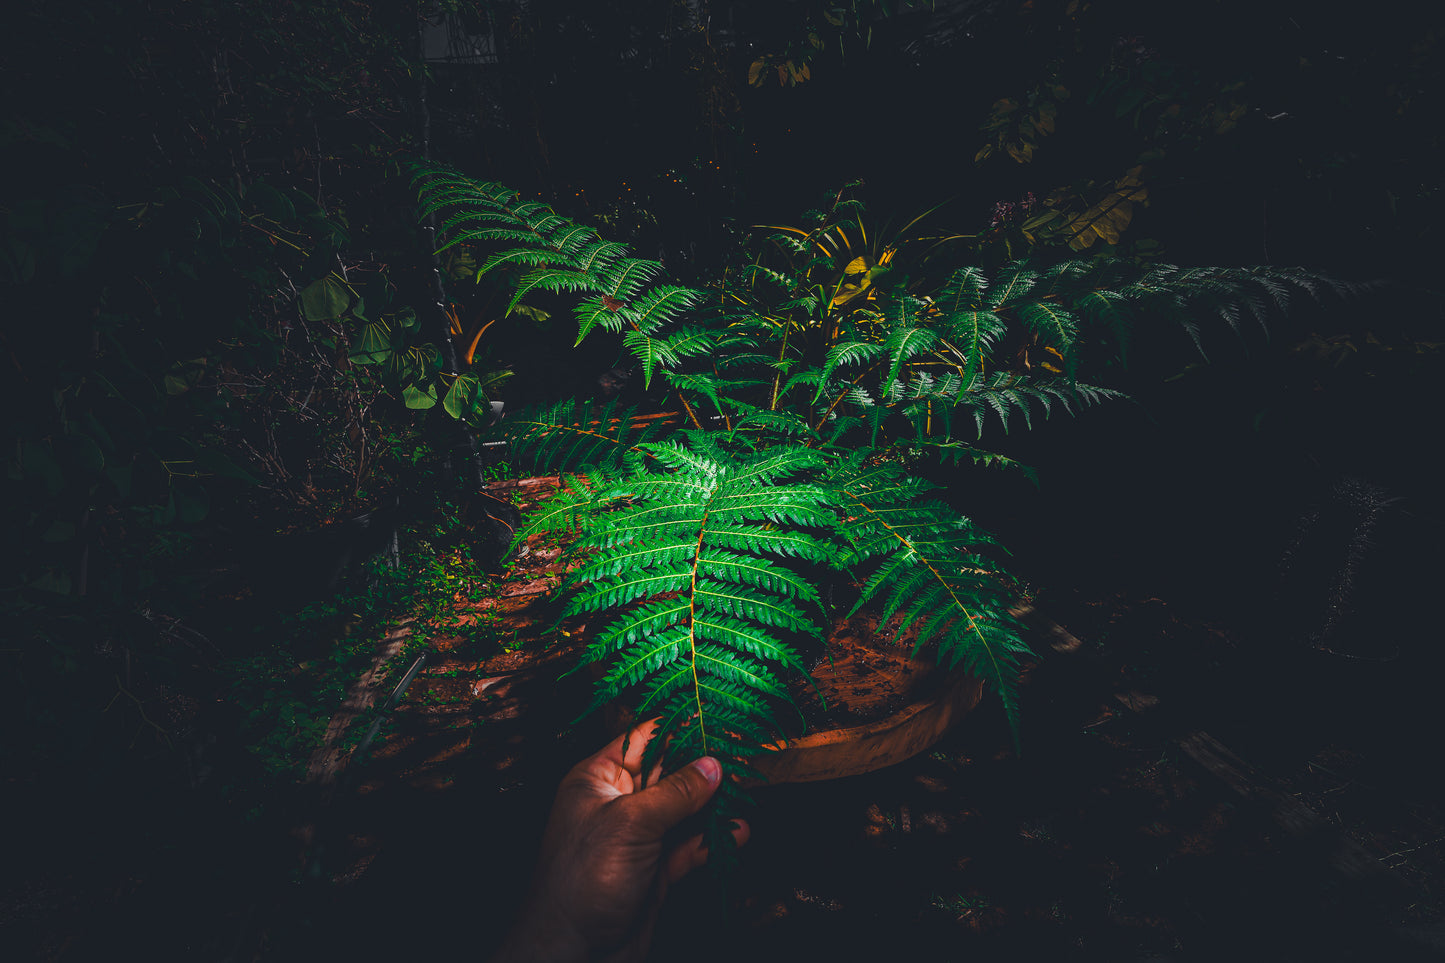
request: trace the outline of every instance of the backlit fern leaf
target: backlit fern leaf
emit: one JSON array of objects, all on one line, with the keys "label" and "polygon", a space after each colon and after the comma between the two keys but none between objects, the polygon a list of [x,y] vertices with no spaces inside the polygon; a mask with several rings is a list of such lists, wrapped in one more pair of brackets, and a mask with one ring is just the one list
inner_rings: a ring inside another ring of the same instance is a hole
[{"label": "backlit fern leaf", "polygon": [[850,544],[852,566],[876,561],[878,567],[865,583],[855,610],[874,599],[884,599],[883,620],[901,613],[900,635],[914,629],[914,648],[935,647],[937,660],[946,667],[962,665],[999,695],[1017,741],[1018,711],[1016,684],[1021,659],[1031,654],[1021,637],[1019,625],[1008,611],[1004,571],[978,551],[993,540],[974,528],[969,521],[938,501],[926,500],[927,484],[903,475],[896,465],[887,463],[864,467],[857,458],[842,463],[825,479],[845,516],[838,529]]},{"label": "backlit fern leaf", "polygon": [[607,614],[610,620],[593,638],[584,659],[608,664],[593,705],[632,694],[639,714],[662,717],[671,740],[668,756],[683,759],[706,753],[741,759],[781,735],[775,708],[790,701],[777,672],[804,670],[789,639],[819,636],[817,586],[788,566],[791,560],[837,562],[839,549],[824,536],[835,521],[826,490],[799,478],[825,465],[824,457],[806,448],[775,447],[759,454],[731,456],[702,433],[692,432],[670,442],[642,445],[649,458],[629,474],[590,494],[595,513],[582,516],[578,550],[587,560],[566,578],[566,615]]}]

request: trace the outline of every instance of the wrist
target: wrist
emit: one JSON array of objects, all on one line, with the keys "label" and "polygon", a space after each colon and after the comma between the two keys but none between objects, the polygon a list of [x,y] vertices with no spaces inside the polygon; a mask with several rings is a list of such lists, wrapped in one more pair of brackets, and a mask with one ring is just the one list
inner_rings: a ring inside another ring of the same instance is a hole
[{"label": "wrist", "polygon": [[583,963],[591,959],[590,948],[587,943],[566,920],[528,906],[513,926],[490,963],[534,963],[541,960],[550,963]]}]

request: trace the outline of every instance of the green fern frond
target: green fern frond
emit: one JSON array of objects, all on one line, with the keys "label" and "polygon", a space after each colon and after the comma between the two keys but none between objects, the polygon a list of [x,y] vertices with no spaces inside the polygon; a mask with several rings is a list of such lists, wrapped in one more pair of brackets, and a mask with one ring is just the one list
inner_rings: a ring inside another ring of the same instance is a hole
[{"label": "green fern frond", "polygon": [[855,459],[840,464],[826,479],[845,514],[838,531],[850,544],[854,566],[874,559],[880,564],[866,583],[854,611],[875,598],[884,598],[883,621],[902,613],[901,635],[911,628],[915,631],[914,650],[933,645],[940,663],[950,667],[961,664],[999,695],[1017,742],[1019,729],[1016,683],[1022,659],[1032,654],[1022,639],[1020,627],[1010,614],[1002,582],[1006,573],[978,551],[993,541],[941,502],[925,500],[926,485],[903,475],[896,465],[885,463],[865,468]]},{"label": "green fern frond", "polygon": [[659,262],[634,258],[620,258],[598,270],[592,272],[599,280],[602,292],[614,298],[625,302],[636,298],[647,282],[661,272],[662,268]]},{"label": "green fern frond", "polygon": [[639,330],[626,331],[623,337],[623,345],[642,368],[644,386],[650,386],[655,371],[659,368],[670,368],[680,364],[681,358],[667,340],[654,338]]},{"label": "green fern frond", "polygon": [[1085,407],[1106,401],[1122,399],[1123,394],[1114,390],[1071,381],[1052,379],[1036,379],[1031,376],[1006,372],[997,372],[980,378],[958,396],[958,407],[973,415],[977,434],[982,435],[987,414],[991,412],[997,415],[1005,432],[1009,431],[1009,418],[1012,413],[1021,416],[1028,427],[1032,427],[1030,403],[1036,403],[1042,410],[1046,418],[1052,414],[1054,403],[1058,404],[1071,414],[1076,415]]},{"label": "green fern frond", "polygon": [[1092,289],[1084,292],[1073,300],[1074,307],[1090,322],[1105,329],[1112,337],[1116,346],[1120,363],[1126,363],[1133,324],[1133,313],[1127,298],[1119,292],[1102,289]]},{"label": "green fern frond", "polygon": [[599,502],[598,493],[610,491],[615,481],[615,477],[599,472],[562,475],[560,487],[546,503],[529,516],[526,532],[517,535],[516,542],[520,543],[527,534],[543,532],[548,533],[572,532],[576,530],[582,517],[592,515],[606,508],[609,503]]},{"label": "green fern frond", "polygon": [[1037,487],[1041,484],[1036,470],[1032,466],[1001,454],[976,447],[960,441],[940,441],[926,438],[920,442],[933,450],[941,462],[958,464],[966,459],[979,466],[1017,471]]},{"label": "green fern frond", "polygon": [[884,384],[891,384],[896,381],[905,363],[933,349],[939,340],[938,334],[929,328],[904,325],[898,325],[892,329],[883,345],[890,361],[888,371],[883,380]]},{"label": "green fern frond", "polygon": [[888,350],[881,343],[865,341],[849,341],[836,344],[830,348],[819,376],[814,399],[815,404],[826,391],[830,380],[840,366],[865,365],[886,355]]},{"label": "green fern frond", "polygon": [[627,248],[624,243],[599,240],[578,250],[570,261],[577,270],[590,276],[599,275],[625,255]]},{"label": "green fern frond", "polygon": [[816,438],[816,434],[805,419],[789,411],[774,411],[734,401],[729,408],[738,415],[733,422],[733,432],[738,433],[758,432],[767,435],[796,440],[805,440]]},{"label": "green fern frond", "polygon": [[509,443],[513,458],[540,471],[552,469],[575,470],[588,465],[615,470],[641,454],[641,445],[659,434],[662,429],[655,421],[638,425],[633,422],[634,409],[620,407],[616,401],[598,407],[586,402],[566,400],[509,414],[498,430]]},{"label": "green fern frond", "polygon": [[624,314],[625,308],[618,308],[610,305],[599,296],[581,301],[574,309],[574,314],[578,327],[578,333],[572,347],[578,348],[596,326],[614,332],[621,331],[627,324],[629,314]]},{"label": "green fern frond", "polygon": [[935,297],[935,303],[944,314],[951,315],[967,312],[975,312],[985,309],[985,295],[990,285],[981,268],[974,266],[967,266],[954,271]]},{"label": "green fern frond", "polygon": [[1019,317],[1029,329],[1039,336],[1043,343],[1058,350],[1069,364],[1068,372],[1072,373],[1075,356],[1074,348],[1078,333],[1078,321],[1072,313],[1056,304],[1044,301],[1021,304],[1018,310]]},{"label": "green fern frond", "polygon": [[[780,734],[776,712],[788,702],[781,678],[802,669],[792,644],[820,636],[819,590],[799,567],[851,568],[863,579],[860,601],[899,621],[917,648],[934,647],[943,666],[964,665],[998,693],[1017,734],[1015,679],[1027,650],[1007,609],[1007,574],[990,558],[991,539],[891,462],[870,464],[901,425],[943,458],[1029,470],[953,436],[955,422],[982,432],[995,417],[1003,428],[1123,396],[1074,379],[1081,348],[1101,331],[1123,359],[1139,323],[1177,323],[1202,350],[1205,321],[1244,330],[1247,315],[1262,324],[1300,298],[1338,293],[1338,284],[1296,269],[1182,268],[1107,258],[1005,265],[990,277],[978,266],[955,269],[931,297],[844,269],[867,238],[834,222],[814,231],[772,236],[791,263],[785,272],[756,263],[733,273],[712,293],[660,282],[661,269],[543,204],[442,169],[422,168],[414,176],[423,211],[444,216],[438,244],[491,244],[478,275],[497,272],[514,285],[513,307],[534,289],[575,296],[579,343],[597,327],[619,333],[647,383],[661,371],[697,429],[662,436],[662,422],[637,423],[627,409],[570,402],[512,415],[503,425],[517,457],[545,469],[591,472],[566,476],[565,489],[524,531],[580,529],[579,564],[565,582],[567,614],[599,617],[585,660],[607,665],[595,702],[629,699],[640,712],[660,717],[669,740],[653,740],[648,758],[688,759],[707,752],[741,761]],[[1060,377],[1013,373],[1020,344],[1049,346],[1065,359]],[[709,403],[722,430],[701,430]],[[738,788],[726,781],[720,795],[735,800]]]},{"label": "green fern frond", "polygon": [[450,212],[442,225],[439,250],[464,242],[511,246],[487,256],[477,274],[478,279],[500,267],[515,266],[529,269],[515,283],[508,314],[531,292],[539,290],[560,294],[593,295],[575,307],[579,345],[595,327],[634,334],[626,342],[649,383],[658,366],[670,367],[702,348],[682,338],[693,351],[680,351],[669,330],[681,314],[704,300],[703,292],[683,286],[651,284],[663,269],[659,262],[627,256],[626,245],[605,241],[590,229],[575,223],[542,202],[524,200],[497,185],[477,182],[443,168],[418,166],[413,179],[424,212]]},{"label": "green fern frond", "polygon": [[986,298],[987,306],[996,311],[1006,309],[1015,305],[1024,299],[1033,288],[1039,276],[1038,272],[1031,269],[1022,262],[1014,262],[1004,267],[988,290]]},{"label": "green fern frond", "polygon": [[962,379],[971,382],[1008,329],[1006,320],[991,310],[966,309],[958,311],[946,312],[939,326],[947,338],[956,344],[965,361]]},{"label": "green fern frond", "polygon": [[515,248],[490,256],[478,269],[475,276],[479,278],[499,268],[514,265],[527,268],[543,268],[554,262],[556,258],[555,251],[527,248]]},{"label": "green fern frond", "polygon": [[529,273],[520,279],[508,308],[508,313],[530,292],[538,289],[554,293],[593,293],[599,291],[600,283],[594,274],[569,267],[553,267],[549,266]]},{"label": "green fern frond", "polygon": [[806,530],[826,532],[835,521],[824,490],[794,477],[814,472],[824,464],[823,456],[806,448],[773,448],[759,455],[730,456],[704,433],[690,432],[670,441],[646,445],[648,465],[590,495],[598,512],[582,519],[583,534],[576,546],[589,559],[566,579],[567,615],[612,613],[612,619],[595,635],[586,655],[587,662],[606,661],[609,668],[597,688],[596,703],[610,701],[635,688],[639,713],[662,715],[679,753],[744,755],[781,734],[773,706],[790,701],[776,670],[803,671],[788,637],[820,635],[816,618],[802,607],[818,608],[818,592],[812,582],[789,567],[789,560],[837,561],[838,548]]},{"label": "green fern frond", "polygon": [[637,329],[645,333],[653,334],[675,319],[677,315],[699,302],[703,296],[702,292],[682,286],[657,286],[638,298],[633,307],[633,319]]},{"label": "green fern frond", "polygon": [[677,371],[667,371],[666,375],[668,383],[675,389],[680,391],[693,392],[706,398],[711,402],[714,410],[721,414],[723,410],[723,403],[720,392],[730,385],[714,372],[689,373]]},{"label": "green fern frond", "polygon": [[744,270],[750,281],[761,279],[771,283],[781,290],[791,290],[795,285],[795,280],[786,274],[758,264],[747,265]]}]

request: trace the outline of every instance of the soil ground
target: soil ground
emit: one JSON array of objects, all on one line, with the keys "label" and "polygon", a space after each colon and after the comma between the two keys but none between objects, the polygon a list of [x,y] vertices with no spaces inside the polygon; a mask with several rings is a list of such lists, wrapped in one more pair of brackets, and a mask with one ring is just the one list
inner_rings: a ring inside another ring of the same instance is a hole
[{"label": "soil ground", "polygon": [[[866,776],[757,790],[752,839],[726,882],[700,873],[672,893],[654,945],[656,960],[911,959],[1134,961],[1445,960],[1445,804],[1430,738],[1441,719],[1429,660],[1374,661],[1262,643],[1256,632],[1152,595],[1081,588],[1050,593],[1040,607],[1069,634],[1032,640],[1042,657],[1024,679],[1024,754],[1017,755],[995,699],[985,702],[927,754]],[[555,627],[547,590],[556,583],[556,557],[535,546],[502,596],[465,615],[516,637],[546,632],[552,648],[506,650],[444,638],[367,760],[353,760],[329,789],[299,789],[288,810],[306,830],[293,839],[269,823],[225,839],[203,814],[158,816],[141,841],[93,843],[89,863],[64,864],[6,897],[6,936],[30,959],[110,959],[121,946],[158,959],[373,959],[442,953],[485,959],[516,914],[554,787],[567,768],[606,739],[601,720],[573,721],[588,696],[583,674],[562,677],[586,628],[575,621]],[[154,857],[131,866],[121,859],[141,846]]]},{"label": "soil ground", "polygon": [[[753,839],[725,887],[704,876],[674,892],[653,955],[660,960],[944,958],[1018,960],[1420,960],[1445,958],[1445,810],[1428,781],[1389,763],[1373,743],[1375,728],[1339,724],[1370,706],[1331,702],[1361,684],[1326,662],[1305,700],[1279,689],[1261,712],[1230,684],[1241,640],[1226,626],[1185,618],[1158,598],[1079,599],[1059,613],[1082,644],[1073,652],[1046,651],[1025,685],[1026,752],[1017,758],[997,705],[988,701],[927,755],[863,777],[758,790]],[[463,946],[483,956],[514,914],[554,780],[603,736],[585,727],[554,733],[539,716],[564,712],[565,699],[554,689],[555,700],[528,701],[529,718],[490,719],[455,756],[414,760],[409,768],[377,758],[363,784],[331,815],[355,851],[333,867],[338,880],[314,905],[303,929],[276,930],[268,959]],[[1254,767],[1232,783],[1189,754],[1188,739],[1208,731]],[[1341,847],[1368,855],[1363,867],[1339,856]],[[1301,827],[1298,807],[1320,816]]]}]

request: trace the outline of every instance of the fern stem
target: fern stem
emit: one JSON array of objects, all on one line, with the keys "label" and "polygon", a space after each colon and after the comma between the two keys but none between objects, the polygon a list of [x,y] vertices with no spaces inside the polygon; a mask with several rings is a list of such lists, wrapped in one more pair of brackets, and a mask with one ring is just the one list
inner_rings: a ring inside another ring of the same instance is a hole
[{"label": "fern stem", "polygon": [[[819,418],[818,422],[813,426],[815,431],[821,431],[823,425],[834,410],[843,400],[846,397],[847,391],[840,393]],[[865,375],[869,374],[873,369],[866,369],[850,382],[850,386],[856,386],[861,382]]]},{"label": "fern stem", "polygon": [[[777,409],[783,371],[780,366],[775,372],[771,398],[768,410],[776,412]],[[784,327],[778,355],[778,364],[781,365],[785,358],[791,332],[789,328]]]},{"label": "fern stem", "polygon": [[[719,404],[716,407],[722,419],[725,431],[730,434],[733,430],[733,425],[731,416],[723,405]],[[721,378],[721,373],[718,368],[714,357],[710,364],[714,375]],[[698,420],[694,417],[695,424]]]},{"label": "fern stem", "polygon": [[703,429],[700,420],[689,403],[684,395],[679,390],[678,397],[681,402],[688,417],[698,431]]},{"label": "fern stem", "polygon": [[698,724],[701,741],[702,755],[708,755],[707,735],[701,695],[701,681],[698,677],[697,663],[696,612],[697,580],[709,512],[704,508],[699,525],[699,532],[692,564],[688,618],[688,641],[690,649],[690,666],[693,682],[693,690],[698,712]]}]

